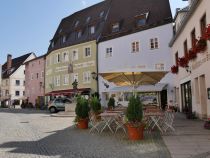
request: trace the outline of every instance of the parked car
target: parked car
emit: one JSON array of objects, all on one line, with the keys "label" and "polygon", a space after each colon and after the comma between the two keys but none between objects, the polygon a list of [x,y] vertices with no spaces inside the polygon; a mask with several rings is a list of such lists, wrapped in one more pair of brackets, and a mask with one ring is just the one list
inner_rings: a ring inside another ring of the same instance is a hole
[{"label": "parked car", "polygon": [[73,102],[68,98],[63,98],[59,97],[61,98],[56,98],[48,103],[48,108],[50,112],[51,113],[55,113],[59,111],[63,111],[65,110],[65,106],[67,106],[71,104]]}]

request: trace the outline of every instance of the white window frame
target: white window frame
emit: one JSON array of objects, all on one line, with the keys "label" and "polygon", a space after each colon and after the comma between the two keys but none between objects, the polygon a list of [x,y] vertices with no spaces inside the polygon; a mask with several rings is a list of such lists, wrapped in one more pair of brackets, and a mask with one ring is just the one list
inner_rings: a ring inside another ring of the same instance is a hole
[{"label": "white window frame", "polygon": [[79,74],[77,73],[73,73],[72,76],[72,84],[76,79],[77,83],[79,79]]},{"label": "white window frame", "polygon": [[91,83],[91,72],[89,71],[85,71],[87,72],[83,72],[83,82],[84,84],[88,84]]},{"label": "white window frame", "polygon": [[66,39],[66,35],[65,34],[62,38],[62,42],[65,43],[67,38]]},{"label": "white window frame", "polygon": [[[74,49],[73,51],[72,49],[72,61],[75,61],[79,59],[79,56],[78,49]],[[76,55],[75,57],[74,55],[74,51]]]},{"label": "white window frame", "polygon": [[[132,53],[136,53],[140,52],[140,41],[133,41],[131,44],[131,51]],[[137,44],[138,44],[138,45],[137,46]],[[134,46],[134,47],[133,48],[133,46]]]},{"label": "white window frame", "polygon": [[82,34],[82,31],[78,31],[77,34],[77,38],[81,38]]},{"label": "white window frame", "polygon": [[[84,58],[88,58],[91,57],[91,46],[88,46],[84,47],[84,52],[83,56]],[[89,55],[87,57],[86,50],[89,49]]]},{"label": "white window frame", "polygon": [[63,85],[69,85],[69,75],[67,74],[63,76]]},{"label": "white window frame", "polygon": [[90,33],[93,34],[95,33],[95,26],[93,24],[90,28]]},{"label": "white window frame", "polygon": [[165,68],[165,64],[163,63],[158,63],[156,64],[155,65],[155,70],[164,70]]},{"label": "white window frame", "polygon": [[55,76],[54,81],[55,86],[60,86],[60,76]]},{"label": "white window frame", "polygon": [[[155,38],[151,38],[150,41],[150,48],[151,50],[158,49],[159,49],[159,40],[156,36]],[[152,45],[153,45],[153,46],[152,47]]]},{"label": "white window frame", "polygon": [[108,58],[113,56],[113,47],[107,47],[105,51],[107,51],[105,53],[105,57]]},{"label": "white window frame", "polygon": [[[63,60],[63,62],[68,62],[69,60],[69,52],[68,51],[64,51],[62,54]],[[66,54],[66,55],[65,56],[65,54]]]}]

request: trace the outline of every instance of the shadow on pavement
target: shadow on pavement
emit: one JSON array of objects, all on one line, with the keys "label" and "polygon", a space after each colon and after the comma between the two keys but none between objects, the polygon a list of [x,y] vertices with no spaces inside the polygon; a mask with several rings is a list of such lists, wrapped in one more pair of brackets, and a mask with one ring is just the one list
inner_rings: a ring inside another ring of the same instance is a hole
[{"label": "shadow on pavement", "polygon": [[49,111],[47,110],[42,110],[33,108],[29,109],[21,109],[7,108],[0,108],[0,113],[15,113],[15,114],[19,113],[26,114],[40,114],[38,113],[43,114],[49,114]]},{"label": "shadow on pavement", "polygon": [[8,142],[0,145],[0,148],[4,148],[5,150],[10,149],[8,154],[13,154],[34,155],[40,155],[53,157],[66,158],[83,158],[81,157],[90,158],[128,158],[126,157],[133,158],[141,157],[144,158],[158,158],[156,157],[165,158],[171,158],[170,154],[161,137],[159,133],[152,132],[151,134],[146,133],[144,141],[138,141],[136,142],[130,141],[120,132],[116,135],[111,134],[110,132],[106,131],[100,134],[96,133],[91,135],[88,130],[80,130],[72,126],[63,130],[47,132],[49,135],[36,141],[18,141]]}]

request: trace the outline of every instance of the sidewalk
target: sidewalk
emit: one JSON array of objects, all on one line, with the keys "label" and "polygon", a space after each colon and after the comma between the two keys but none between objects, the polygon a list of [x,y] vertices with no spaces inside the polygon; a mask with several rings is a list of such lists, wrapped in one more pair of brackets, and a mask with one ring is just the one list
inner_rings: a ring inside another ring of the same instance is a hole
[{"label": "sidewalk", "polygon": [[186,119],[184,114],[177,113],[175,117],[175,121],[174,125],[175,129],[175,133],[171,133],[163,136],[164,141],[169,150],[171,154],[172,158],[210,158],[210,130],[207,130],[203,128],[204,122],[200,120],[188,120]]}]

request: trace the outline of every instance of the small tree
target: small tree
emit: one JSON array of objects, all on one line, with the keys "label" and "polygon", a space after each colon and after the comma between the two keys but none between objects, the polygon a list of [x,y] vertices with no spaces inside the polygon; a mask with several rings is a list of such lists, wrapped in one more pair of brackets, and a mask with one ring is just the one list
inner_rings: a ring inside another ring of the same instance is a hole
[{"label": "small tree", "polygon": [[108,107],[110,108],[114,108],[115,106],[115,101],[113,97],[111,97],[108,102]]},{"label": "small tree", "polygon": [[127,107],[126,115],[128,119],[129,122],[134,123],[138,123],[142,121],[143,115],[143,111],[142,104],[139,97],[132,96],[129,100],[128,109]]},{"label": "small tree", "polygon": [[98,113],[101,109],[101,105],[100,101],[97,96],[95,96],[91,98],[90,103],[91,108],[94,113]]},{"label": "small tree", "polygon": [[87,100],[84,98],[80,96],[77,98],[77,102],[75,110],[76,114],[79,120],[80,119],[87,119],[89,115],[88,114],[90,110],[89,106],[88,105],[88,100]]}]

